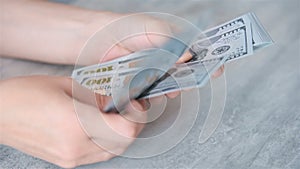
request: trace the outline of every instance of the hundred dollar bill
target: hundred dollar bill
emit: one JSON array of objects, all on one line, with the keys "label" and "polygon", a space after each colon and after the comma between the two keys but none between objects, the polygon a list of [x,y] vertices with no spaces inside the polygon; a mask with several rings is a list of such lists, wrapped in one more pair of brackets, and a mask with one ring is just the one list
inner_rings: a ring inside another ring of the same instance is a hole
[{"label": "hundred dollar bill", "polygon": [[[99,64],[88,66],[74,70],[73,74],[72,76],[77,78],[82,77],[80,78],[84,77],[95,76],[103,74],[110,73],[112,74],[118,71],[125,71],[128,69],[137,67],[136,62],[143,61],[144,57],[149,57],[149,53],[152,51],[147,50],[145,51],[140,51],[136,53],[133,53],[123,57],[107,62]],[[197,37],[198,40],[204,37],[209,37],[209,36],[221,34],[227,30],[230,30],[236,27],[237,27],[241,26],[245,24],[245,19],[244,17],[240,17],[233,20],[206,31],[202,34]]]},{"label": "hundred dollar bill", "polygon": [[[190,53],[194,56],[192,60],[197,60],[202,59],[204,61],[209,59],[204,59],[205,50],[203,51],[203,47],[197,42],[212,36],[216,36],[228,31],[239,27],[248,23],[250,23],[252,33],[253,49],[254,51],[260,48],[264,47],[273,43],[272,40],[261,24],[257,18],[254,13],[248,13],[225,23],[205,31],[200,35],[195,38],[197,39],[189,49]],[[145,57],[149,57],[149,53],[151,53],[151,50],[147,50],[145,51],[141,51],[107,62],[99,64],[88,66],[74,70],[72,76],[74,78],[78,81],[82,81],[86,77],[95,76],[109,73],[114,74],[115,72],[126,71],[131,68],[136,68],[138,64],[135,63],[142,61]],[[228,62],[242,57],[237,56],[234,58],[228,58],[227,62]]]},{"label": "hundred dollar bill", "polygon": [[[189,49],[190,53],[194,55],[193,56],[192,60],[197,60],[208,61],[216,58],[212,57],[209,58],[205,57],[205,44],[203,43],[203,39],[207,39],[211,37],[223,34],[231,30],[235,29],[244,25],[248,25],[249,29],[252,33],[250,37],[249,37],[252,41],[252,47],[254,51],[261,48],[266,46],[272,44],[273,42],[271,38],[257,18],[255,14],[251,12],[236,18],[230,21],[205,31],[200,35],[196,38],[199,39],[195,42],[193,44]],[[235,60],[246,56],[248,55],[239,55],[241,56],[230,57],[225,61],[227,62],[233,61]]]},{"label": "hundred dollar bill", "polygon": [[[223,64],[229,57],[244,56],[249,55],[253,53],[252,46],[252,41],[246,36],[251,37],[251,31],[248,26],[244,25],[236,29],[234,29],[198,42],[200,44],[204,44],[207,46],[202,45],[204,49],[206,54],[206,58],[215,58],[213,59],[208,59],[209,61],[204,62],[200,60],[194,60],[187,63],[177,65],[171,68],[166,75],[154,83],[151,88],[150,88],[139,96],[141,98],[148,98],[167,93],[189,88],[200,87],[206,84],[209,79],[209,76]],[[127,78],[129,75],[139,73],[137,72],[141,70],[132,70],[134,71],[122,72],[116,74],[108,76],[104,75],[86,78],[83,82],[82,85],[94,91],[103,95],[111,96],[111,91],[115,88],[121,88],[128,83]]]},{"label": "hundred dollar bill", "polygon": [[[131,99],[135,99],[144,91],[148,88],[156,81],[164,75],[176,62],[180,56],[182,56],[186,49],[188,43],[189,45],[194,38],[194,35],[198,33],[197,29],[193,27],[189,27],[191,28],[186,28],[181,31],[177,33],[166,42],[160,48],[152,49],[152,51],[147,53],[148,56],[138,61],[134,62],[135,67],[142,69],[137,73],[131,74],[126,74],[126,78],[122,81],[120,87],[113,87],[112,94],[113,97],[109,98],[107,97],[106,102],[108,104],[101,108],[104,112],[116,111],[120,111],[124,109]],[[113,77],[113,86],[115,80]]]},{"label": "hundred dollar bill", "polygon": [[199,88],[205,85],[208,81],[213,73],[225,63],[228,58],[232,58],[238,56],[245,56],[253,54],[252,45],[252,41],[247,38],[247,36],[251,36],[251,31],[247,30],[247,26],[242,26],[238,28],[210,38],[202,41],[204,43],[211,42],[211,44],[205,48],[206,53],[206,57],[213,57],[216,59],[209,59],[209,61],[204,62],[201,60],[191,61],[187,63],[180,64],[172,68],[170,73],[166,78],[162,79],[153,87],[147,93],[143,93],[142,97],[147,98],[185,89],[193,88],[197,87]]},{"label": "hundred dollar bill", "polygon": [[[226,62],[235,60],[250,55],[258,49],[273,43],[270,37],[253,13],[248,13],[230,21],[205,31],[201,35],[195,36],[197,40],[193,42],[187,50],[194,56],[188,63],[177,65],[169,69],[169,75],[166,74],[163,76],[153,84],[147,83],[145,90],[137,97],[144,98],[153,97],[159,95],[187,88],[200,87],[204,85],[208,80],[210,75],[222,65]],[[107,96],[112,96],[112,89],[118,89],[128,86],[129,80],[140,71],[147,63],[147,58],[153,56],[155,50],[149,49],[150,50],[140,51],[115,60],[95,65],[85,67],[74,70],[72,76],[76,81],[85,87],[92,90],[97,93]],[[163,64],[159,59],[157,64]]]},{"label": "hundred dollar bill", "polygon": [[151,56],[150,54],[156,51],[154,50],[156,49],[146,49],[148,50],[141,51],[134,53],[128,55],[114,60],[99,64],[84,67],[74,70],[72,76],[74,78],[78,81],[82,82],[82,80],[84,80],[88,77],[95,76],[111,74],[111,75],[117,73],[132,71],[132,69],[135,70],[145,65],[145,60],[146,58]]},{"label": "hundred dollar bill", "polygon": [[[136,65],[132,63],[139,61],[144,59],[142,58],[149,56],[148,53],[152,51],[139,51],[139,52],[131,54],[128,55],[111,61],[99,64],[88,66],[74,70],[72,76],[77,78],[82,76],[87,77],[94,75],[96,76],[105,73],[113,73],[117,71],[120,71],[136,67]],[[243,25],[248,21],[246,16],[244,15],[242,16],[237,18],[203,32],[204,33],[196,37],[197,40],[200,40],[206,37],[208,37],[221,34],[227,31]],[[196,53],[200,53],[196,51],[198,50],[191,50],[191,52]],[[191,48],[196,48],[196,44],[195,43],[194,47]]]}]

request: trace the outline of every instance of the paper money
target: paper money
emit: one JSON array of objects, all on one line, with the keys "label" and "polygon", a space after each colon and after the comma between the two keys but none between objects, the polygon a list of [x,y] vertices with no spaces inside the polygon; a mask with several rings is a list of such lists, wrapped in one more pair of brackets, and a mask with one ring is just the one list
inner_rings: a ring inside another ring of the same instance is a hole
[{"label": "paper money", "polygon": [[206,52],[205,58],[213,58],[215,59],[199,60],[194,60],[187,63],[177,65],[169,70],[172,70],[169,76],[161,81],[147,93],[142,95],[145,97],[152,97],[167,93],[191,88],[200,87],[204,86],[207,82],[212,74],[221,66],[223,65],[228,58],[233,58],[238,56],[242,56],[251,55],[253,51],[251,47],[251,41],[247,39],[247,34],[251,33],[245,25],[240,27],[216,36],[211,37],[207,40],[199,41],[199,43],[208,41],[213,43],[202,49]]},{"label": "paper money", "polygon": [[[210,75],[214,73],[218,68],[226,62],[232,61],[244,57],[252,55],[255,50],[273,43],[270,37],[259,22],[256,16],[252,13],[249,13],[220,25],[203,32],[201,35],[195,36],[196,41],[194,41],[188,50],[194,57],[187,63],[175,65],[169,69],[168,73],[163,76],[148,83],[147,84],[144,91],[139,94],[138,98],[147,98],[156,96],[179,90],[190,88],[201,87],[205,85],[209,79]],[[137,52],[115,60],[100,64],[89,66],[74,70],[72,76],[75,80],[83,86],[94,91],[96,93],[107,96],[111,96],[114,89],[115,90],[122,89],[129,84],[131,79],[142,71],[147,62],[147,58],[155,55],[155,51],[148,50]],[[157,64],[163,64],[161,60],[157,60]]]},{"label": "paper money", "polygon": [[[163,94],[184,89],[204,86],[209,79],[209,75],[213,73],[217,69],[230,57],[245,56],[253,53],[251,46],[252,46],[252,41],[248,40],[246,35],[251,33],[251,31],[247,30],[247,26],[245,25],[235,29],[231,30],[222,34],[205,39],[201,41],[197,41],[198,45],[205,44],[209,42],[214,43],[207,45],[202,45],[203,50],[205,50],[205,56],[206,60],[194,60],[187,63],[177,65],[170,69],[168,78],[160,79],[160,81],[155,84],[156,86],[151,88],[151,90],[146,93],[141,94],[143,98],[148,97],[152,97]],[[94,77],[89,77],[82,81],[82,85],[91,89],[96,92],[101,94],[110,96],[112,88],[123,88],[122,82],[126,81],[127,76],[131,74],[135,73],[140,70],[136,69],[135,70],[126,72],[121,72],[116,75],[116,74],[96,76]],[[116,78],[113,85],[111,78]]]},{"label": "paper money", "polygon": [[[200,41],[202,41],[208,37],[211,37],[226,33],[227,32],[233,29],[235,29],[244,25],[248,28],[246,29],[251,31],[251,33],[247,33],[248,37],[252,42],[252,46],[249,47],[254,51],[261,48],[269,45],[273,43],[272,39],[263,27],[259,21],[254,13],[248,13],[246,14],[241,16],[237,18],[225,23],[210,29],[203,32],[204,33],[196,38]],[[194,57],[199,58],[203,55],[201,46],[198,45],[198,42],[195,42],[189,50],[193,55],[194,53]],[[226,61],[227,62],[233,61],[249,55],[243,55],[237,56],[237,55],[233,57],[229,57]],[[202,58],[202,61],[205,61],[210,60],[215,58]]]}]

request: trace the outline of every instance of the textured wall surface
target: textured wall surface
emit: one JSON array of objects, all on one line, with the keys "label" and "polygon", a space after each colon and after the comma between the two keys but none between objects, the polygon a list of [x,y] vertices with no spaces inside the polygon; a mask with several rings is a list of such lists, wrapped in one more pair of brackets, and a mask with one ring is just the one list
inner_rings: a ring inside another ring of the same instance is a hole
[{"label": "textured wall surface", "polygon": [[[150,11],[171,13],[183,17],[192,22],[200,25],[202,29],[211,27],[250,11],[255,12],[275,42],[273,46],[259,51],[250,57],[226,64],[226,71],[225,75],[227,86],[227,98],[222,120],[216,131],[208,141],[202,144],[197,143],[203,120],[199,115],[193,127],[186,137],[175,147],[169,151],[155,157],[140,159],[134,159],[118,157],[106,162],[78,167],[79,168],[168,168],[230,169],[256,168],[263,169],[292,169],[300,168],[300,55],[300,11],[300,0],[255,0],[251,1],[243,0],[239,1],[233,0],[216,1],[198,0],[185,1],[173,0],[149,0],[145,1],[135,0],[126,0],[122,1],[114,0],[85,0],[63,1],[76,5],[99,10],[108,10],[116,12],[137,12]],[[13,59],[0,59],[1,67],[1,79],[18,76],[37,74],[70,75],[73,66],[60,66]],[[9,147],[0,145],[0,168],[8,169],[13,168],[27,168],[31,169],[42,168],[47,168],[51,169],[59,167],[27,155]],[[205,95],[209,89],[209,85],[199,91]],[[164,120],[161,120],[156,126],[163,126]],[[203,106],[207,106],[209,102],[204,99]]]}]

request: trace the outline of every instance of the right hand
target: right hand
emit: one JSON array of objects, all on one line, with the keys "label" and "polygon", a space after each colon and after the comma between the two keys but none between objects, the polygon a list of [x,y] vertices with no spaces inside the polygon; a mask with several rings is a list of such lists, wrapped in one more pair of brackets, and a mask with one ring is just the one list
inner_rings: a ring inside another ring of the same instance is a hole
[{"label": "right hand", "polygon": [[[5,80],[0,82],[1,116],[0,131],[1,129],[1,144],[9,145],[26,153],[53,163],[62,167],[70,168],[80,165],[93,163],[107,160],[124,152],[143,128],[144,124],[130,121],[118,114],[112,113],[102,113],[94,106],[83,100],[76,99],[72,94],[72,79],[65,77],[33,76],[31,77],[22,77]],[[142,106],[134,100],[131,105],[127,107],[127,116],[135,116],[142,120],[146,118],[146,114],[143,110]],[[100,145],[95,144],[95,140]]]},{"label": "right hand", "polygon": [[[172,34],[179,30],[176,26],[163,20],[158,19],[150,16],[139,14],[124,15],[116,14],[110,14],[111,18],[115,18],[116,22],[111,22],[108,26],[102,28],[95,34],[89,40],[78,59],[78,64],[93,64],[108,61],[141,50],[153,47],[157,47],[160,46],[168,40],[169,38],[175,36]],[[178,59],[177,63],[183,63],[188,61],[192,58],[192,54],[188,50]],[[214,73],[213,78],[219,77],[224,71],[224,66],[223,66]],[[174,92],[166,94],[169,98],[173,98],[177,96],[181,92]],[[92,28],[96,31],[95,27]],[[101,58],[98,56],[103,56]]]}]

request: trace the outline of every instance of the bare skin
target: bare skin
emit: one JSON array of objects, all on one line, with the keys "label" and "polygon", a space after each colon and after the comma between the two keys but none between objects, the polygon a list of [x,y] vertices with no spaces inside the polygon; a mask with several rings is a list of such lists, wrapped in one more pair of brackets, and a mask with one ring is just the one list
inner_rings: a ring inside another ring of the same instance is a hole
[{"label": "bare skin", "polygon": [[[1,138],[0,143],[13,147],[33,156],[40,158],[60,166],[68,168],[107,160],[122,153],[134,140],[143,128],[143,124],[129,121],[117,114],[102,114],[101,122],[97,122],[97,128],[107,131],[95,136],[87,135],[80,125],[74,106],[74,99],[84,110],[99,111],[96,107],[74,97],[72,91],[72,80],[68,77],[34,76],[28,77],[18,77],[0,81],[1,119],[0,126]],[[0,52],[1,56],[60,64],[75,64],[81,48],[91,35],[110,22],[124,16],[124,15],[107,12],[95,11],[44,1],[35,0],[1,0],[1,12]],[[111,31],[106,38],[102,38],[103,43],[108,41],[112,44],[116,43],[113,39],[118,36],[116,32],[133,30],[146,32],[141,35],[116,44],[104,58],[90,57],[78,64],[86,65],[95,63],[120,57],[135,51],[163,43],[166,38],[147,33],[147,31],[159,31],[163,33],[170,33],[169,25],[156,19],[147,16],[135,17],[135,24],[127,24],[131,28],[126,30],[120,29]],[[128,114],[138,114],[140,118],[146,118],[144,108],[140,102],[132,101],[132,106],[127,107]],[[90,137],[97,137],[108,143],[106,146],[111,150],[97,146]],[[185,62],[190,59],[191,54],[185,54],[177,63]],[[223,68],[214,74],[215,78],[223,73]],[[176,97],[179,93],[170,93],[168,97]],[[92,119],[89,123],[96,123]]]}]

